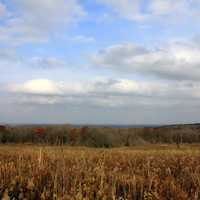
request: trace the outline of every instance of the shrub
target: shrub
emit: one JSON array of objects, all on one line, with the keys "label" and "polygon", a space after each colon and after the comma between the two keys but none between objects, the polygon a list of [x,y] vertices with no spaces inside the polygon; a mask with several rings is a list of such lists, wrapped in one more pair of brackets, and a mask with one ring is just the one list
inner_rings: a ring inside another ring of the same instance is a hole
[{"label": "shrub", "polygon": [[100,132],[96,129],[91,129],[88,133],[87,139],[84,142],[85,145],[92,147],[97,147],[101,148],[105,147],[106,148],[113,147],[113,142],[111,137],[105,133],[102,133]]}]

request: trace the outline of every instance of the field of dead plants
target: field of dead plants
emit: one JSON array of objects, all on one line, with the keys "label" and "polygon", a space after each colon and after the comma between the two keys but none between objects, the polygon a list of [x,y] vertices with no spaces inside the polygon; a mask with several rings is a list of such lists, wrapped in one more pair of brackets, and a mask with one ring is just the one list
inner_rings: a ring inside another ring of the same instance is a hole
[{"label": "field of dead plants", "polygon": [[182,145],[180,149],[176,149],[176,145],[150,145],[128,148],[98,149],[79,147],[55,147],[38,145],[0,145],[0,199],[8,200],[9,199],[31,199],[35,200],[46,199],[86,200],[120,200],[127,199],[168,200],[166,199],[181,200],[200,199],[200,148],[196,145]]}]

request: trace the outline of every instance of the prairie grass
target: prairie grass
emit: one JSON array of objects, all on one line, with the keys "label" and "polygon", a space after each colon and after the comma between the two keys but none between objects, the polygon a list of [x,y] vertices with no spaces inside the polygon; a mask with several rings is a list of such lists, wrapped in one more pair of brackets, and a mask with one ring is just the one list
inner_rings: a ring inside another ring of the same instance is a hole
[{"label": "prairie grass", "polygon": [[57,147],[29,145],[2,145],[0,148],[0,199],[28,199],[51,199],[82,200],[124,200],[122,199],[138,200],[142,199],[147,200],[166,200],[170,199],[177,200],[196,200],[200,199],[200,149],[198,145],[183,145],[180,149],[176,149],[176,145],[150,145],[133,148],[97,149],[81,147]]}]

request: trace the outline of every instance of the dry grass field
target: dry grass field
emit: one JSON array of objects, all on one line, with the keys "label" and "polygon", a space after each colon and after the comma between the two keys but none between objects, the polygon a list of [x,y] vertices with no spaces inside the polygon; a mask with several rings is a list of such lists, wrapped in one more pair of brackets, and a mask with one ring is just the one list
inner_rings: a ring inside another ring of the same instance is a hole
[{"label": "dry grass field", "polygon": [[31,199],[35,200],[46,199],[86,200],[119,200],[128,199],[165,200],[181,200],[200,199],[200,148],[196,145],[186,145],[181,147],[181,149],[176,149],[176,145],[151,145],[138,147],[128,148],[98,149],[79,147],[57,147],[29,145],[2,145],[0,148],[0,199]]}]

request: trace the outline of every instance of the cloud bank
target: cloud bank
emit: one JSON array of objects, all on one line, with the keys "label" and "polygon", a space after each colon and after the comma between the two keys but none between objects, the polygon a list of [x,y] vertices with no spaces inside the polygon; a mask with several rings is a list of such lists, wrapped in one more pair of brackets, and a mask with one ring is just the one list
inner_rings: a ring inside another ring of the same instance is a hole
[{"label": "cloud bank", "polygon": [[64,82],[59,82],[46,79],[35,79],[37,80],[32,80],[19,84],[12,84],[4,86],[4,92],[14,93],[19,95],[23,98],[19,98],[19,103],[23,103],[46,104],[60,104],[69,102],[73,104],[91,104],[99,106],[124,107],[132,105],[154,105],[167,106],[171,104],[185,103],[189,103],[199,101],[200,97],[200,84],[196,84],[188,83],[182,84],[178,83],[174,84],[168,84],[153,82],[142,82],[125,79],[102,79],[94,81]]},{"label": "cloud bank", "polygon": [[169,80],[199,80],[200,76],[200,56],[200,46],[196,44],[190,42],[186,43],[180,42],[173,42],[163,46],[152,49],[148,49],[144,47],[135,45],[131,43],[126,44],[122,44],[111,46],[99,51],[97,54],[92,57],[93,64],[101,67],[105,67],[109,69],[126,73],[136,73],[145,76],[153,76],[157,78]]}]

